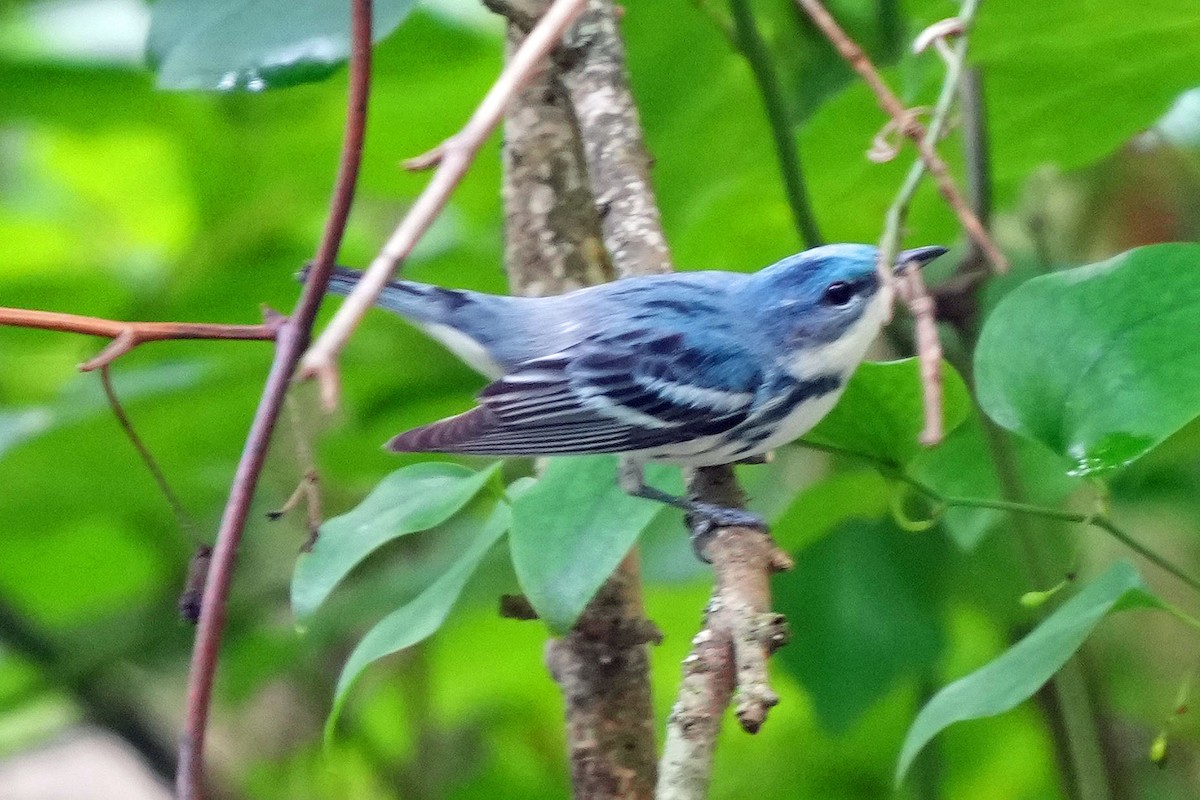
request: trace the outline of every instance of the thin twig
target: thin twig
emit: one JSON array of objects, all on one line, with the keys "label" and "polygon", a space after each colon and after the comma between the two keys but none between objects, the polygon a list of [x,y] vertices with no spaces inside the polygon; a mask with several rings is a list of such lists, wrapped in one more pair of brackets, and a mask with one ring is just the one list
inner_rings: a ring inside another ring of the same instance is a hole
[{"label": "thin twig", "polygon": [[301,415],[294,397],[290,393],[286,399],[286,408],[291,429],[293,433],[297,459],[303,473],[293,493],[280,508],[267,513],[268,519],[279,520],[300,505],[301,501],[305,503],[308,535],[301,548],[301,552],[310,552],[317,540],[323,519],[320,496],[320,478],[313,449],[305,434]]},{"label": "thin twig", "polygon": [[977,243],[997,272],[1006,272],[1009,264],[957,187],[946,164],[937,153],[934,145],[935,139],[930,139],[925,128],[909,111],[883,80],[878,71],[865,52],[849,37],[819,0],[795,0],[836,48],[839,53],[870,87],[882,109],[896,122],[900,131],[916,145],[922,161],[933,177],[943,197],[957,216],[970,237]]},{"label": "thin twig", "polygon": [[304,356],[298,371],[301,379],[318,378],[323,403],[328,409],[337,405],[338,383],[335,361],[366,312],[374,303],[385,285],[438,215],[465,174],[477,153],[501,120],[508,101],[544,61],[546,55],[560,40],[563,32],[584,6],[586,0],[557,0],[531,31],[464,127],[439,146],[440,155],[436,172],[395,231],[372,262],[353,291],[342,304],[328,326]]},{"label": "thin twig", "polygon": [[86,372],[104,367],[139,345],[154,341],[179,340],[245,340],[268,341],[276,339],[285,319],[267,308],[264,312],[264,323],[259,325],[230,325],[203,323],[161,322],[127,322],[55,312],[0,307],[0,326],[21,327],[106,337],[112,340],[97,356],[80,365],[79,369]]},{"label": "thin twig", "polygon": [[795,225],[805,247],[814,247],[823,243],[804,179],[794,128],[787,107],[787,103],[773,59],[755,19],[749,0],[731,0],[731,5],[735,36],[738,48],[745,58],[759,87],[776,151],[782,178]]},{"label": "thin twig", "polygon": [[99,371],[104,393],[119,424],[135,449],[163,495],[171,507],[180,528],[193,541],[198,540],[198,527],[188,513],[151,452],[136,430],[117,394],[112,383],[109,364],[103,364]]},{"label": "thin twig", "polygon": [[834,446],[802,440],[798,443],[807,448],[869,462],[886,477],[902,482],[942,508],[956,507],[997,510],[1025,516],[1076,523],[1096,527],[1158,567],[1190,587],[1200,591],[1200,579],[1190,575],[1171,563],[1168,559],[1135,539],[1105,513],[1084,513],[1003,499],[956,497],[944,495],[932,486],[906,472],[901,466],[869,454]]},{"label": "thin twig", "polygon": [[918,438],[921,444],[930,447],[940,443],[944,436],[943,413],[943,390],[941,370],[942,350],[936,326],[935,305],[926,288],[919,271],[910,264],[904,267],[897,285],[899,293],[914,317],[916,350],[918,355],[923,396],[924,424]]},{"label": "thin twig", "polygon": [[347,120],[337,175],[325,228],[293,315],[279,330],[275,357],[238,466],[216,540],[204,588],[188,680],[184,730],[180,738],[176,800],[199,800],[203,797],[204,747],[213,685],[235,558],[249,513],[250,504],[264,464],[271,437],[293,375],[311,335],[311,329],[325,292],[352,204],[362,154],[370,79],[371,35],[371,0],[351,0],[352,35]]},{"label": "thin twig", "polygon": [[[921,277],[916,270],[908,268],[899,285],[899,293],[910,309],[915,320],[917,352],[921,368],[925,423],[919,439],[928,447],[939,443],[943,437],[942,390],[940,365],[942,353],[936,327],[936,306],[926,290]],[[965,0],[960,10],[960,16],[950,24],[945,21],[929,27],[925,33],[935,32],[938,37],[953,33],[959,37],[953,47],[948,47],[938,38],[939,48],[946,62],[946,74],[928,126],[921,141],[931,149],[947,127],[950,111],[959,92],[959,84],[967,53],[968,35],[979,0]],[[909,207],[927,170],[926,162],[919,158],[912,165],[885,218],[885,227],[879,244],[881,268],[892,263],[899,248]]]},{"label": "thin twig", "polygon": [[[745,731],[756,733],[779,698],[767,682],[766,659],[788,640],[785,618],[771,611],[769,575],[792,568],[791,560],[763,532],[745,528],[723,528],[706,545],[705,554],[713,563],[715,584],[702,628],[693,640],[691,654],[683,661],[683,679],[668,722],[657,793],[658,800],[700,800],[707,797],[714,751],[725,708],[734,700],[736,717]],[[691,490],[709,499],[718,498],[723,505],[742,505],[744,497],[733,481],[732,469],[725,467],[699,472]]]}]

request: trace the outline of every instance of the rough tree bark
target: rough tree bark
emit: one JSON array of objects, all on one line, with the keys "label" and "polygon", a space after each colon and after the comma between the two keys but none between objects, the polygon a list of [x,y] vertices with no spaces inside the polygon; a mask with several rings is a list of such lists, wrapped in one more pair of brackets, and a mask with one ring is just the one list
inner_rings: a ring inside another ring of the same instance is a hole
[{"label": "rough tree bark", "polygon": [[[600,590],[569,635],[547,643],[546,664],[564,694],[573,793],[576,798],[624,798],[646,800],[653,797],[657,765],[653,709],[651,703],[647,643],[658,638],[657,630],[644,617],[636,552],[630,555]],[[506,116],[504,150],[505,264],[513,292],[545,296],[613,279],[615,275],[602,241],[600,215],[587,177],[578,129],[556,70],[551,68],[534,80],[513,101]],[[504,10],[511,16],[537,17],[549,2],[529,0]],[[519,25],[509,24],[510,53],[523,38]]]},{"label": "rough tree bark", "polygon": [[[648,685],[633,676],[645,670],[645,644],[655,632],[642,618],[636,562],[629,558],[595,598],[570,636],[550,646],[547,662],[567,697],[575,797],[704,797],[711,768],[711,756],[721,719],[736,690],[738,717],[746,731],[756,732],[777,699],[767,683],[766,659],[787,637],[782,618],[770,613],[769,574],[791,563],[760,530],[729,527],[718,532],[707,546],[717,580],[703,629],[685,666],[684,686],[668,727],[667,755],[655,787],[654,742]],[[670,272],[673,267],[649,173],[651,164],[628,79],[617,11],[611,0],[591,0],[552,55],[555,67],[540,85],[540,102],[561,107],[559,81],[568,101],[561,127],[550,124],[554,111],[532,111],[539,98],[527,94],[511,114],[506,145],[506,197],[509,231],[526,241],[508,241],[509,258],[553,259],[576,268],[558,267],[562,280],[591,281],[589,234],[575,221],[554,218],[552,198],[590,194],[591,210],[586,212],[604,246],[595,250],[611,259],[611,272],[620,277]],[[743,501],[729,466],[701,470],[690,485],[693,493],[710,503],[739,504]],[[486,0],[491,7],[509,18],[514,37],[531,26],[545,5],[539,0]],[[535,290],[549,287],[528,276],[513,275],[513,285]],[[563,232],[576,229],[575,245],[565,245]],[[591,192],[579,192],[575,180],[584,176]],[[559,148],[553,153],[536,150],[534,142]],[[542,275],[553,275],[556,267],[542,267]]]}]

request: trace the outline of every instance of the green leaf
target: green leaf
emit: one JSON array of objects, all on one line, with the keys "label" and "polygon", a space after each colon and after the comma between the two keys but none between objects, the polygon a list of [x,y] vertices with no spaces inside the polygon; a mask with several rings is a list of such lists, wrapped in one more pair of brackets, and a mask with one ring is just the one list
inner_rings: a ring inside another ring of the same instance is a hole
[{"label": "green leaf", "polygon": [[915,674],[935,661],[942,650],[944,634],[938,605],[939,543],[937,536],[906,534],[885,521],[850,520],[796,555],[796,569],[775,579],[776,607],[787,616],[800,646],[783,648],[777,656],[810,693],[815,711],[825,728],[836,733],[847,731],[902,675]]},{"label": "green leaf", "polygon": [[[111,407],[96,376],[82,375],[69,382],[53,403],[8,410],[0,409],[0,459],[8,451],[55,428],[79,423],[101,414],[111,415]],[[113,387],[123,405],[128,406],[143,398],[167,396],[193,388],[206,378],[211,378],[214,371],[203,364],[167,362],[144,368],[115,370],[112,377]]]},{"label": "green leaf", "polygon": [[431,635],[442,625],[470,577],[486,554],[509,528],[511,516],[509,506],[494,496],[482,496],[445,524],[449,535],[474,529],[479,532],[454,564],[418,596],[384,618],[371,629],[355,648],[343,668],[337,682],[334,701],[326,727],[327,740],[331,737],[337,720],[351,688],[364,669],[375,661],[418,643]]},{"label": "green leaf", "polygon": [[[836,447],[895,464],[904,464],[922,449],[917,437],[923,427],[923,399],[917,358],[888,362],[863,362],[854,374],[837,406],[804,439],[816,444]],[[966,418],[970,407],[969,395],[964,383],[953,367],[943,361],[942,368],[944,426],[950,432]]]},{"label": "green leaf", "polygon": [[[157,72],[159,88],[187,90],[242,90],[257,91],[324,79],[349,57],[350,21],[348,4],[314,0],[160,0],[152,6],[152,22],[147,44],[147,57]],[[379,41],[397,28],[410,12],[415,0],[377,0],[373,5],[373,41]]]},{"label": "green leaf", "polygon": [[1000,425],[1035,440],[1069,459],[1075,474],[1086,475],[1120,467],[1136,459],[1200,414],[1200,269],[1200,244],[1172,244],[1138,248],[1101,263],[1034,278],[1005,297],[985,322],[975,356],[979,402],[986,413]]},{"label": "green leaf", "polygon": [[833,474],[805,488],[795,495],[790,505],[772,525],[772,534],[779,546],[790,553],[816,541],[852,518],[865,519],[883,518],[887,513],[892,489],[878,471],[873,469],[859,469]]},{"label": "green leaf", "polygon": [[[1085,165],[1116,150],[1123,143],[1146,129],[1167,110],[1178,94],[1200,83],[1200,5],[1192,0],[1155,0],[1130,4],[1124,0],[1087,0],[1069,3],[1030,3],[1023,0],[988,0],[978,17],[971,39],[972,60],[981,65],[988,105],[989,142],[997,180],[1012,185],[1042,163],[1052,162],[1065,169]],[[1052,32],[1070,30],[1068,38]]]},{"label": "green leaf", "polygon": [[[521,588],[540,617],[558,634],[568,631],[604,581],[608,578],[645,529],[669,508],[657,502],[629,496],[616,485],[617,458],[604,457],[551,458],[539,482],[519,495],[513,503],[513,521],[510,546],[514,566]],[[677,494],[683,491],[678,469],[662,466],[649,466],[646,479]]]},{"label": "green leaf", "polygon": [[325,521],[313,549],[298,559],[292,581],[291,598],[293,612],[299,621],[311,615],[355,566],[377,549],[399,537],[426,530],[442,524],[462,509],[500,468],[498,463],[478,473],[454,463],[428,462],[405,467],[384,478],[358,506],[345,514]]},{"label": "green leaf", "polygon": [[[965,422],[948,435],[939,446],[918,454],[908,466],[909,473],[944,496],[1000,500],[1005,498],[988,443],[978,417],[973,413]],[[1000,432],[1007,438],[1015,456],[1015,464],[1029,501],[1043,506],[1058,506],[1080,486],[1081,479],[1067,474],[1067,462],[1038,443]],[[942,521],[951,537],[965,551],[972,551],[1005,516],[1004,512],[990,509],[949,507],[942,513]]]},{"label": "green leaf", "polygon": [[1011,709],[1031,696],[1052,677],[1077,650],[1099,622],[1112,611],[1140,607],[1145,608],[1162,607],[1161,601],[1150,594],[1133,565],[1123,561],[1117,563],[1051,614],[1027,636],[993,661],[939,691],[919,713],[909,730],[903,745],[896,770],[896,784],[900,783],[916,756],[933,737],[955,722],[994,716]]}]

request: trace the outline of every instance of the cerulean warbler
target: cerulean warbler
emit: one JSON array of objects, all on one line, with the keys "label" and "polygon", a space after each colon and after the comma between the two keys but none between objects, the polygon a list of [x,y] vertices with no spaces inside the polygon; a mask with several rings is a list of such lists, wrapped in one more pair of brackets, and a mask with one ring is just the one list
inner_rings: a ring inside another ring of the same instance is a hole
[{"label": "cerulean warbler", "polygon": [[[805,434],[831,410],[891,310],[890,290],[880,286],[876,270],[877,248],[868,245],[836,244],[813,248],[751,274],[714,271],[633,277],[554,296],[536,298],[499,296],[403,281],[389,283],[377,303],[418,326],[492,381],[478,396],[479,405],[469,411],[399,434],[386,445],[393,451],[522,456],[617,453],[623,456],[618,482],[629,494],[678,505],[712,526],[746,525],[766,527],[757,515],[673,496],[644,484],[643,464],[654,460],[693,468],[752,459]],[[947,251],[939,246],[902,251],[896,263],[923,265]],[[359,280],[359,272],[337,269],[328,291],[346,295]]]}]

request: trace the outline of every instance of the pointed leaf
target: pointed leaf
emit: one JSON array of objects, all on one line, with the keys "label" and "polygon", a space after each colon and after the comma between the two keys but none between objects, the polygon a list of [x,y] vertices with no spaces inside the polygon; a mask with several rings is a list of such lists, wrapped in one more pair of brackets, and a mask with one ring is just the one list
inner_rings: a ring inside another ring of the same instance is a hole
[{"label": "pointed leaf", "polygon": [[[923,427],[923,398],[917,358],[909,358],[890,362],[865,362],[857,369],[837,405],[803,440],[840,448],[897,464],[904,464],[922,449],[917,437]],[[943,418],[946,431],[951,431],[966,418],[970,405],[969,394],[961,378],[951,365],[942,362]]]},{"label": "pointed leaf", "polygon": [[[606,457],[551,458],[539,482],[516,498],[513,505],[513,523],[510,544],[514,567],[523,592],[543,620],[557,633],[568,631],[592,597],[629,551],[644,529],[668,508],[659,503],[627,495],[616,485],[617,458]],[[682,490],[678,469],[653,465],[647,469],[647,480],[677,494]]]},{"label": "pointed leaf", "polygon": [[903,744],[896,771],[896,783],[900,782],[917,755],[934,736],[955,722],[993,716],[1011,709],[1031,696],[1052,677],[1077,650],[1099,622],[1111,611],[1137,607],[1161,607],[1161,602],[1149,593],[1135,568],[1127,562],[1118,562],[1050,615],[1027,636],[992,662],[942,689],[922,709],[910,728]]},{"label": "pointed leaf", "polygon": [[323,523],[318,538],[311,552],[302,554],[296,564],[291,591],[292,612],[301,620],[310,615],[355,566],[373,552],[394,539],[440,525],[461,509],[479,492],[500,467],[498,463],[478,473],[454,463],[428,462],[405,467],[384,478],[357,508]]},{"label": "pointed leaf", "polygon": [[364,669],[375,661],[418,643],[431,635],[442,625],[470,577],[486,554],[509,528],[511,514],[507,504],[490,495],[476,499],[445,525],[454,532],[474,528],[479,532],[454,564],[418,596],[378,622],[358,644],[343,667],[336,686],[334,703],[326,726],[326,736],[330,737],[351,688]]},{"label": "pointed leaf", "polygon": [[1200,414],[1200,270],[1200,244],[1167,244],[1134,249],[1105,262],[1033,278],[1003,299],[986,321],[975,356],[979,401],[985,412],[1000,425],[1035,440],[1068,458],[1077,474],[1084,475],[1126,466]]}]

